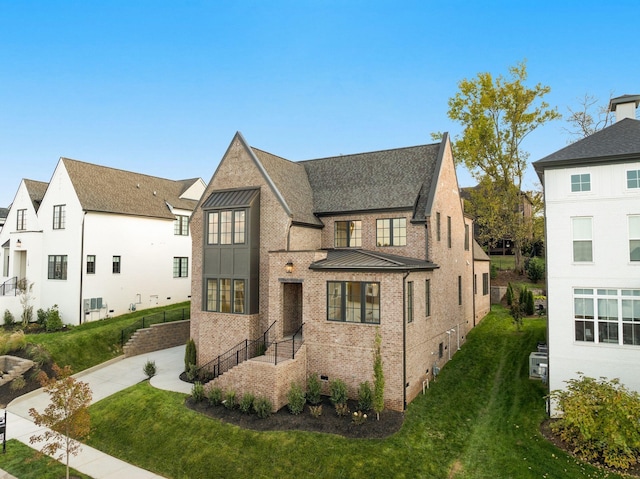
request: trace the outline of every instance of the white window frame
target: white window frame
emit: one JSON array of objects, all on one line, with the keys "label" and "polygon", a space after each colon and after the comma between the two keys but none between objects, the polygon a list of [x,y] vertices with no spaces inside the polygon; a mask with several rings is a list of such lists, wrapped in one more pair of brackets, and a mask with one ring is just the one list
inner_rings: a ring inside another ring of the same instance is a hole
[{"label": "white window frame", "polygon": [[[633,263],[640,262],[640,215],[629,215],[628,220],[629,246],[629,261]],[[635,260],[634,257],[634,249],[636,251]]]},{"label": "white window frame", "polygon": [[[593,249],[593,217],[580,216],[582,217],[571,217],[572,225],[572,259],[574,263],[593,263],[594,254]],[[576,259],[576,247],[577,243],[586,243],[590,243],[591,259],[588,260]],[[589,230],[588,235],[585,227],[578,224],[579,223],[586,223],[587,219],[589,222]]]}]

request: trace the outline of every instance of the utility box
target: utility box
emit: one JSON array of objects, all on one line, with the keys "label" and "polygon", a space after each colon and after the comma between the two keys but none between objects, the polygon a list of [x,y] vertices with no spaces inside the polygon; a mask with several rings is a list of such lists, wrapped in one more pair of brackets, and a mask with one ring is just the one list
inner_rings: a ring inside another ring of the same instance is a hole
[{"label": "utility box", "polygon": [[529,375],[530,379],[546,379],[547,375],[548,363],[548,354],[540,352],[531,352],[529,358]]}]

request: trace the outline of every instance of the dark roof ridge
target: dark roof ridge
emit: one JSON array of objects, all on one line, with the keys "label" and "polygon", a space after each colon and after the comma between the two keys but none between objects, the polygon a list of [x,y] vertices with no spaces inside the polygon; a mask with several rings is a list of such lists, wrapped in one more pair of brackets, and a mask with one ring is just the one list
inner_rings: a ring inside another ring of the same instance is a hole
[{"label": "dark roof ridge", "polygon": [[274,154],[270,152],[260,148],[258,148],[254,146],[250,146],[251,149],[261,151],[259,152],[265,153],[272,156],[282,160],[286,161],[290,163],[298,163],[294,161],[293,161],[276,154]]},{"label": "dark roof ridge", "polygon": [[297,163],[303,163],[315,161],[324,160],[336,159],[344,157],[350,157],[375,154],[394,151],[405,150],[428,147],[440,144],[439,142],[424,144],[405,147],[391,148],[370,151],[364,152],[343,154],[326,157],[315,158],[311,159],[303,160],[298,161]]}]

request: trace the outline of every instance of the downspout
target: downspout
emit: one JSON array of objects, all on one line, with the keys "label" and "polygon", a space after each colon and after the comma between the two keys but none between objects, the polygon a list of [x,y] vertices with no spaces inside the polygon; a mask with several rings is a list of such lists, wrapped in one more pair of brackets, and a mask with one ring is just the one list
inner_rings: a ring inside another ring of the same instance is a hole
[{"label": "downspout", "polygon": [[[472,304],[473,324],[474,329],[476,325],[476,300],[478,287],[477,280],[475,273],[475,262],[473,256],[473,251],[471,255],[472,257],[471,263],[472,265],[472,297],[473,299]],[[473,243],[471,246],[473,247]],[[467,333],[468,335],[468,330]]]},{"label": "downspout", "polygon": [[406,271],[403,277],[403,299],[402,303],[403,307],[403,312],[402,316],[403,322],[403,351],[402,358],[403,372],[402,376],[403,406],[403,410],[406,410],[407,406],[406,395],[406,280],[410,273],[410,271]]},{"label": "downspout", "polygon": [[84,249],[84,238],[85,234],[84,231],[85,227],[85,223],[86,211],[83,212],[81,231],[81,238],[80,261],[80,277],[79,300],[79,324],[82,324],[83,320],[83,289],[84,271],[83,267]]}]

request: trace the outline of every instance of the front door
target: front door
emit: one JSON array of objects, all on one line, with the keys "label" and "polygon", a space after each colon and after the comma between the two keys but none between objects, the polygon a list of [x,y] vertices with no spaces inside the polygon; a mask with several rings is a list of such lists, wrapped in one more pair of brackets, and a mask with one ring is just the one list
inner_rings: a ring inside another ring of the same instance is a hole
[{"label": "front door", "polygon": [[283,316],[282,320],[283,324],[283,336],[285,337],[293,335],[298,330],[302,324],[302,283],[283,283]]}]

